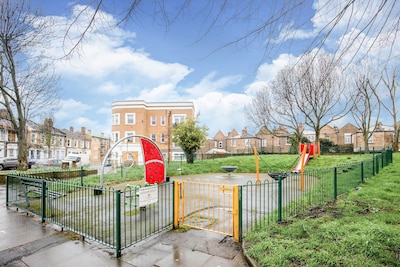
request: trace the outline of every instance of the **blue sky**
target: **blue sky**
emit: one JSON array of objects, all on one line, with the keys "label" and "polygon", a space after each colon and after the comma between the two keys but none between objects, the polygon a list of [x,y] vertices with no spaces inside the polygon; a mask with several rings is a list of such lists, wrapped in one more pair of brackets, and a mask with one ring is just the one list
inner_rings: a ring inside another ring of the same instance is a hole
[{"label": "blue sky", "polygon": [[[100,12],[101,19],[97,21],[92,31],[88,33],[78,51],[66,60],[57,60],[55,67],[61,78],[61,109],[54,115],[56,128],[67,128],[73,126],[76,130],[84,127],[96,134],[111,132],[111,101],[131,99],[139,99],[147,101],[194,101],[196,109],[200,114],[200,123],[208,126],[210,138],[220,129],[225,133],[235,129],[239,131],[245,127],[256,133],[245,117],[243,109],[250,101],[256,91],[273,79],[275,74],[291,60],[298,57],[331,16],[332,8],[328,6],[334,1],[321,0],[308,2],[292,19],[292,24],[301,23],[301,30],[287,39],[279,39],[279,29],[288,34],[293,24],[275,25],[276,48],[265,53],[266,36],[261,36],[235,45],[220,49],[226,43],[234,40],[254,25],[252,20],[256,21],[262,18],[263,12],[255,14],[251,19],[225,25],[219,25],[201,39],[199,35],[205,31],[204,16],[197,16],[196,4],[192,10],[166,28],[160,19],[142,13],[119,27],[110,27],[119,19],[115,16],[124,6],[118,6],[119,1],[109,1],[110,5]],[[63,34],[74,13],[81,10],[85,1],[76,1],[72,2],[48,0],[36,0],[45,18],[53,18],[56,22],[54,29],[59,34],[60,38],[52,40],[52,48],[47,51],[49,56],[55,58],[62,56],[63,48],[68,47],[69,43],[61,42]],[[340,40],[345,40],[349,34],[356,31],[356,25],[361,27],[362,23],[356,24],[350,29],[346,27],[338,27],[338,31],[333,33],[324,48],[329,51],[337,49]],[[392,64],[399,65],[399,41],[397,37],[394,48],[396,57]],[[388,50],[387,46],[376,47],[377,59]],[[71,36],[75,35],[83,28],[77,23],[70,31]],[[335,125],[344,126],[346,118]],[[269,1],[261,1],[266,9]],[[166,7],[172,10],[177,7],[171,6]],[[367,38],[373,38],[373,31]]]}]

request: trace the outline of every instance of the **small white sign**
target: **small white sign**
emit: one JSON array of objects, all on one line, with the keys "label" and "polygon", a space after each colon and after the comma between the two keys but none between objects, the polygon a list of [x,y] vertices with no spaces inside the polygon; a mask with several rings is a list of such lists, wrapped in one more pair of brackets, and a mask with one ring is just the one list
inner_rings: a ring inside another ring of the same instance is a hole
[{"label": "small white sign", "polygon": [[153,185],[155,186],[141,187],[139,190],[139,207],[143,207],[150,204],[155,203],[158,201],[158,187],[157,185]]}]

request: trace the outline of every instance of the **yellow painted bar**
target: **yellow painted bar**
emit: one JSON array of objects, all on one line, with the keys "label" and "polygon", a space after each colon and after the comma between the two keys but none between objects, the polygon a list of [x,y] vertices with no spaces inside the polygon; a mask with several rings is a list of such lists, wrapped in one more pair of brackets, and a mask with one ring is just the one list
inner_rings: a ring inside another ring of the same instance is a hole
[{"label": "yellow painted bar", "polygon": [[233,197],[232,201],[233,201],[232,205],[233,225],[233,234],[234,242],[238,242],[240,241],[239,230],[239,188],[236,184],[233,188]]},{"label": "yellow painted bar", "polygon": [[180,196],[179,198],[180,192],[180,188],[181,182],[178,181],[174,181],[174,213],[173,228],[175,229],[179,228],[179,215],[180,211],[179,208]]}]

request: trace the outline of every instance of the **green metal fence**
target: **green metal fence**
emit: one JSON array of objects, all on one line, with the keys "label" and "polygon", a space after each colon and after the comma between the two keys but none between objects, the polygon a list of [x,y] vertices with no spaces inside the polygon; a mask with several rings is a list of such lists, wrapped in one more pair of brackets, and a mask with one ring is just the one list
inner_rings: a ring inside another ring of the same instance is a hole
[{"label": "green metal fence", "polygon": [[283,174],[275,181],[266,180],[258,184],[249,182],[245,185],[240,186],[241,198],[239,208],[241,211],[241,230],[240,228],[241,236],[250,229],[258,229],[258,227],[263,227],[271,223],[281,222],[297,216],[303,215],[313,209],[323,204],[336,199],[339,195],[344,194],[355,188],[367,179],[380,172],[378,171],[392,162],[392,150],[388,149],[381,153],[371,155],[371,159],[356,163],[340,165],[332,169],[322,169],[306,171],[302,174],[298,173]]},{"label": "green metal fence", "polygon": [[7,204],[33,213],[41,216],[42,222],[47,221],[115,249],[117,257],[120,257],[123,249],[171,226],[173,221],[173,183],[165,183],[157,185],[157,202],[139,208],[139,199],[140,185],[126,185],[123,189],[109,188],[100,188],[92,186],[83,186],[78,182],[74,182],[39,179],[21,175],[7,175],[7,193],[6,200]]},{"label": "green metal fence", "polygon": [[[19,174],[11,174],[7,176],[6,205],[29,211],[40,216],[43,222],[48,221],[105,245],[115,249],[117,258],[121,256],[122,250],[154,234],[172,226],[174,212],[173,208],[174,184],[168,182],[157,185],[157,200],[144,207],[139,206],[140,186],[127,184],[120,188],[99,188],[95,186],[84,185],[82,181],[61,181],[57,179],[45,179]],[[244,185],[239,186],[239,230],[240,240],[244,233],[255,227],[262,227],[271,223],[281,222],[308,212],[313,208],[332,200],[356,187],[362,182],[378,173],[381,169],[392,162],[392,151],[389,149],[379,154],[371,155],[371,159],[351,164],[344,164],[331,169],[310,170],[303,173],[286,173],[279,176],[277,180],[267,180],[255,183],[249,182]]]}]

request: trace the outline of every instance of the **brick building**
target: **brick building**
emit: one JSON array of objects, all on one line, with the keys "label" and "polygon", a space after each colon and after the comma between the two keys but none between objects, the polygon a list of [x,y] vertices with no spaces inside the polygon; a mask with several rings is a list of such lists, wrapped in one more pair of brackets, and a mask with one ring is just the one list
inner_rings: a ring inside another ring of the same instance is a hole
[{"label": "brick building", "polygon": [[[382,123],[378,123],[377,127],[371,127],[370,131],[372,134],[368,140],[368,147],[370,151],[374,150],[376,151],[380,151],[392,146],[394,138],[394,127],[392,126],[383,125]],[[361,131],[357,131],[354,135],[354,152],[364,151],[365,147]],[[400,140],[397,141],[400,143]]]},{"label": "brick building", "polygon": [[[181,160],[184,156],[183,150],[172,142],[171,129],[175,124],[186,120],[186,118],[194,118],[195,114],[194,102],[148,102],[141,100],[125,100],[123,101],[116,101],[112,103],[112,141],[114,144],[121,139],[131,136],[144,136],[154,141],[161,150],[164,156],[167,161]],[[141,164],[142,158],[140,154],[141,149],[137,139],[131,138],[120,143],[113,153],[113,160],[128,161],[134,161]]]}]

